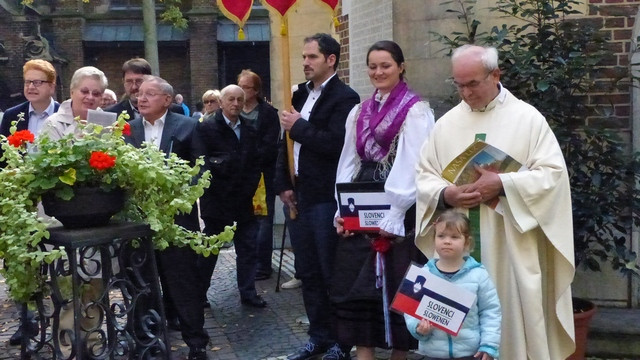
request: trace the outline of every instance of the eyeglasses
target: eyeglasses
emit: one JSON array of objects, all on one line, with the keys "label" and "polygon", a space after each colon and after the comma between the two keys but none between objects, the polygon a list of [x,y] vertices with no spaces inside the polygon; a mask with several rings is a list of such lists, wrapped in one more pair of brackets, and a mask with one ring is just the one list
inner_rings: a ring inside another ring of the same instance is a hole
[{"label": "eyeglasses", "polygon": [[464,89],[465,88],[471,89],[472,90],[476,88],[490,76],[492,72],[490,70],[485,76],[482,80],[473,80],[465,84],[461,84],[457,82],[454,80],[452,80],[452,84],[460,91]]},{"label": "eyeglasses", "polygon": [[205,104],[214,103],[212,104],[218,103],[218,100],[214,99],[207,99],[209,100],[204,100],[203,103]]},{"label": "eyeglasses", "polygon": [[158,93],[148,92],[146,93],[139,93],[137,97],[140,99],[141,98],[151,98],[162,95],[167,96],[169,95],[164,93]]},{"label": "eyeglasses", "polygon": [[133,86],[134,84],[139,87],[143,82],[143,79],[128,79],[126,80],[125,81],[125,85],[129,87]]},{"label": "eyeglasses", "polygon": [[30,87],[28,86],[32,85],[35,87],[39,87],[44,83],[51,83],[51,81],[43,80],[24,80],[24,86],[26,87]]},{"label": "eyeglasses", "polygon": [[84,88],[79,90],[80,92],[83,96],[88,96],[90,93],[93,97],[97,97],[101,98],[103,93],[103,91],[94,90],[92,91],[86,88]]}]

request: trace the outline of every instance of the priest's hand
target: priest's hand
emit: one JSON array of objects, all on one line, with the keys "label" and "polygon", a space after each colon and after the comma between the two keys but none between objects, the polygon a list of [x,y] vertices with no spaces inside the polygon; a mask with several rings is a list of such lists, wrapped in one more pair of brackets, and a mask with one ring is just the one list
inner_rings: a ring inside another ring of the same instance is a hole
[{"label": "priest's hand", "polygon": [[477,191],[469,191],[470,184],[458,186],[456,185],[450,185],[444,189],[444,199],[445,203],[453,207],[458,208],[472,208],[477,206],[483,201],[481,193]]},{"label": "priest's hand", "polygon": [[479,192],[482,197],[482,202],[485,202],[498,196],[503,192],[503,185],[500,178],[498,174],[492,171],[488,170],[476,165],[475,169],[480,176],[476,181],[469,186],[468,191],[471,192]]}]

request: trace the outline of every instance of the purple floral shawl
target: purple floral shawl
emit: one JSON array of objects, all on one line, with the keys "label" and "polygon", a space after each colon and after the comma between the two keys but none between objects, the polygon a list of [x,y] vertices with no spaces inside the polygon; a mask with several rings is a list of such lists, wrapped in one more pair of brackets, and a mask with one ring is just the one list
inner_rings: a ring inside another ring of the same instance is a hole
[{"label": "purple floral shawl", "polygon": [[376,90],[371,98],[363,102],[361,111],[358,117],[356,126],[357,134],[356,147],[360,158],[365,161],[374,161],[378,162],[385,158],[389,152],[392,144],[402,125],[411,106],[419,101],[419,96],[408,89],[407,85],[404,81],[400,81],[394,88],[380,110],[378,110],[378,104],[375,100],[378,90]]}]

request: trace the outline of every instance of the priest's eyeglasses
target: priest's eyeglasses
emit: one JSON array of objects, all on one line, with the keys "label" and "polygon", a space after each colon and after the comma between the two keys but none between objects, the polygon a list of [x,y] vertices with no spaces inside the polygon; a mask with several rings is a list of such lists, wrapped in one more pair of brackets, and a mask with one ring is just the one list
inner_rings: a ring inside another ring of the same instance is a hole
[{"label": "priest's eyeglasses", "polygon": [[456,87],[457,90],[461,91],[465,88],[472,90],[476,89],[479,86],[487,79],[492,72],[490,70],[484,77],[482,80],[473,80],[467,83],[463,84],[459,83],[452,79],[451,80],[452,85]]}]

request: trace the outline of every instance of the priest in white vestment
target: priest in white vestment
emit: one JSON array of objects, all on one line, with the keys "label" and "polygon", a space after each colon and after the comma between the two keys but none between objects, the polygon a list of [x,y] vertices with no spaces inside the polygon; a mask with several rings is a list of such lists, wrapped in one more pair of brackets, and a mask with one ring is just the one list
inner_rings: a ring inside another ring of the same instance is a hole
[{"label": "priest in white vestment", "polygon": [[[430,224],[439,210],[454,207],[463,212],[478,208],[481,251],[481,261],[488,270],[496,285],[503,311],[502,321],[501,358],[509,360],[562,360],[572,354],[575,348],[573,317],[570,285],[575,273],[570,189],[567,169],[559,144],[543,116],[533,107],[518,99],[500,84],[497,49],[466,45],[455,50],[452,59],[453,80],[463,101],[439,119],[422,149],[417,178],[417,206],[416,243],[429,258],[434,256],[434,247],[425,237]],[[477,167],[480,178],[472,184],[456,186],[442,177],[443,170],[451,161],[477,139],[481,139],[508,154],[528,168],[524,171],[498,174]],[[501,215],[483,203],[498,196],[505,212]]]}]

